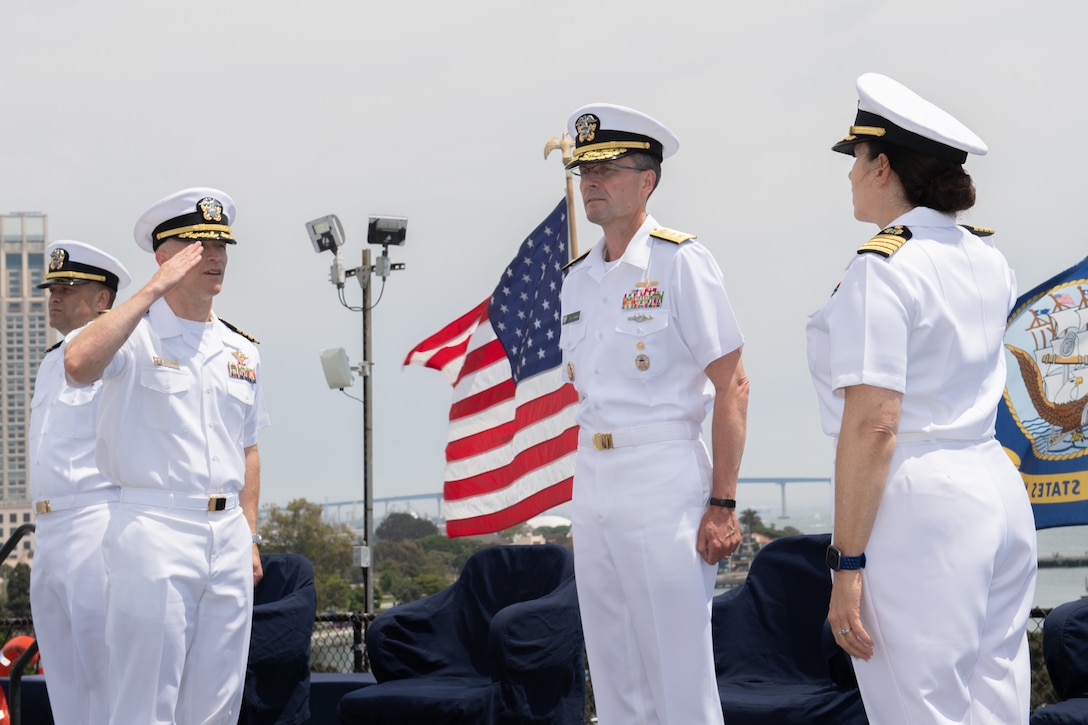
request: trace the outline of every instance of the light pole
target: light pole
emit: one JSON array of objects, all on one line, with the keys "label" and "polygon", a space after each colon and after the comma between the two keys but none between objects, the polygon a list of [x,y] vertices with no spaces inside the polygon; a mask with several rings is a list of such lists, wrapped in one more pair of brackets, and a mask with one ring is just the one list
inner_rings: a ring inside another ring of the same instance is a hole
[{"label": "light pole", "polygon": [[[342,226],[335,214],[307,222],[307,229],[316,252],[333,251],[334,261],[330,269],[330,281],[336,287],[341,304],[350,310],[362,312],[363,361],[352,367],[343,348],[321,350],[320,357],[328,386],[342,391],[353,384],[353,371],[363,378],[363,414],[364,474],[363,486],[364,520],[362,543],[353,547],[353,565],[361,567],[364,587],[364,609],[367,614],[375,612],[373,590],[372,557],[370,543],[373,539],[373,437],[371,313],[373,306],[370,280],[372,273],[382,279],[382,288],[391,271],[404,269],[404,263],[391,263],[388,249],[390,245],[403,245],[406,235],[406,217],[369,217],[367,243],[382,245],[383,251],[376,264],[372,265],[370,248],[363,248],[361,267],[345,270],[340,255],[344,239]],[[347,277],[356,277],[362,291],[363,299],[360,308],[347,304],[343,291]]]}]

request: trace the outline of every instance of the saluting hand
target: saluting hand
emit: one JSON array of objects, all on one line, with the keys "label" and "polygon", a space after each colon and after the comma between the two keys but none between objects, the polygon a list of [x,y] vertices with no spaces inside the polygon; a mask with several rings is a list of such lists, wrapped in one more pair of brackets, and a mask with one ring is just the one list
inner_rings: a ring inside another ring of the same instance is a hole
[{"label": "saluting hand", "polygon": [[[166,257],[148,283],[148,287],[153,287],[160,296],[165,295],[177,286],[191,270],[199,264],[202,258],[204,249],[203,244],[199,242],[194,242],[186,245],[178,251]],[[159,254],[167,255],[164,251],[160,250]]]}]

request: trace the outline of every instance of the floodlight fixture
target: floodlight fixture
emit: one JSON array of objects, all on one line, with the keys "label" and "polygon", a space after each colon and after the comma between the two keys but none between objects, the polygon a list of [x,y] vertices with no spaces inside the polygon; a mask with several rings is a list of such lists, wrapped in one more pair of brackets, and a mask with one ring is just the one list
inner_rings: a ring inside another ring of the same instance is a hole
[{"label": "floodlight fixture", "polygon": [[402,216],[369,216],[367,240],[370,244],[387,246],[392,245],[400,246],[405,243],[407,218]]},{"label": "floodlight fixture", "polygon": [[343,245],[344,241],[343,227],[336,215],[329,215],[313,220],[305,224],[315,252],[331,251],[335,254],[338,248]]}]

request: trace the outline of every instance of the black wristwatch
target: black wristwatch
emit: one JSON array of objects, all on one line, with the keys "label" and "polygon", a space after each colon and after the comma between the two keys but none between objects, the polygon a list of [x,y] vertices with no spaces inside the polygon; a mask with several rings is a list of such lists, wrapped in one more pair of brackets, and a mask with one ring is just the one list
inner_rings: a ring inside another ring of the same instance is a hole
[{"label": "black wristwatch", "polygon": [[866,555],[863,553],[858,556],[849,556],[843,555],[840,549],[833,545],[829,545],[826,554],[826,562],[830,569],[837,571],[844,570],[857,570],[865,567],[866,561]]}]

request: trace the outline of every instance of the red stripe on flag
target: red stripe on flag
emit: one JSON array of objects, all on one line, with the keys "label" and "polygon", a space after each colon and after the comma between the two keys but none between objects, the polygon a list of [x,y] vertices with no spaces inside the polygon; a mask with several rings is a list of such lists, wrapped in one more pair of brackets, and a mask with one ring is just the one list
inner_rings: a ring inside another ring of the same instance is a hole
[{"label": "red stripe on flag", "polygon": [[480,413],[498,404],[514,398],[516,389],[513,379],[507,379],[500,384],[452,404],[450,411],[450,420],[456,420]]},{"label": "red stripe on flag", "polygon": [[[518,407],[514,420],[507,421],[474,435],[448,442],[446,450],[447,461],[460,460],[497,447],[510,441],[518,431],[537,421],[555,414],[567,406],[577,401],[577,394],[571,386],[565,385],[556,390]],[[509,386],[512,398],[514,389],[511,381]]]},{"label": "red stripe on flag", "polygon": [[556,437],[519,451],[508,464],[473,477],[457,481],[446,481],[444,489],[444,499],[454,500],[476,496],[501,490],[509,486],[520,477],[559,458],[577,447],[578,427],[574,426],[565,430]]},{"label": "red stripe on flag", "polygon": [[487,319],[487,308],[489,300],[485,299],[482,303],[426,339],[410,351],[404,361],[404,365],[417,363],[433,369],[441,370],[451,361],[465,354],[472,336],[472,332],[482,321]]},{"label": "red stripe on flag", "polygon": [[469,536],[496,532],[519,524],[546,510],[570,500],[572,495],[573,477],[569,477],[507,507],[490,514],[473,517],[447,520],[446,529],[447,537]]}]

